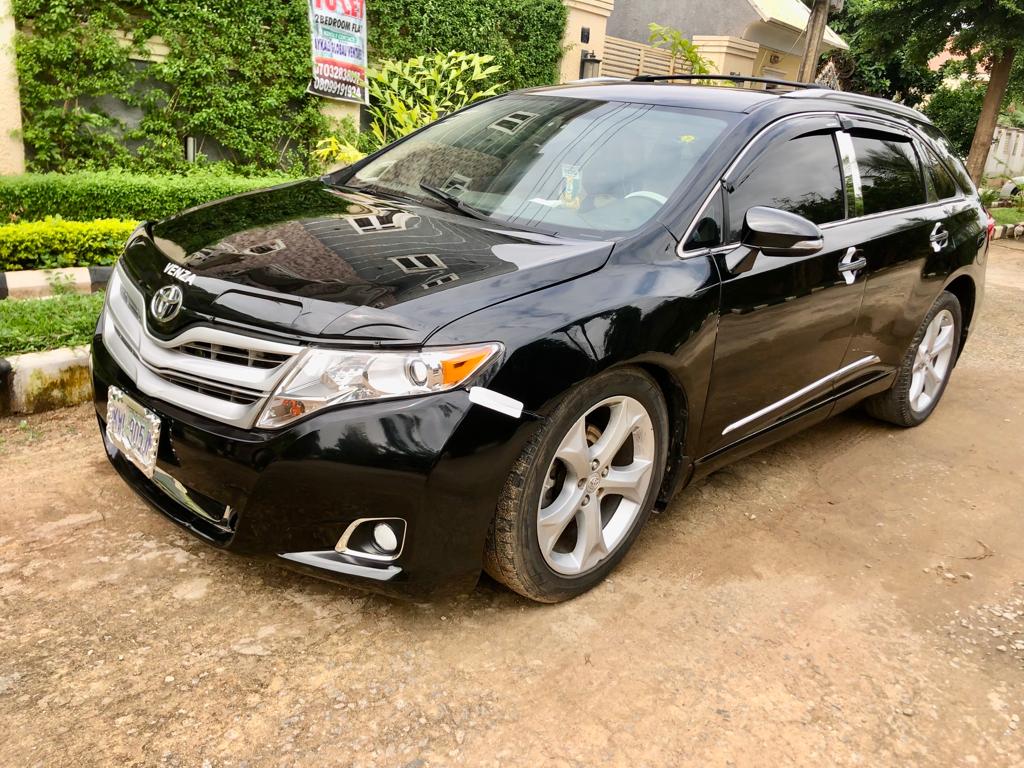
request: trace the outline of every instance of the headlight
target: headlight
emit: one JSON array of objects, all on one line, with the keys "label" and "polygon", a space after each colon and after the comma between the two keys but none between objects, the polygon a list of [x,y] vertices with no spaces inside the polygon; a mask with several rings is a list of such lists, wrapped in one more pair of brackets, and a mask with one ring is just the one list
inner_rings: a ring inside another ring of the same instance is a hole
[{"label": "headlight", "polygon": [[500,352],[502,347],[498,342],[466,347],[425,349],[416,351],[374,352],[331,350],[313,347],[306,351],[294,370],[280,385],[263,410],[257,425],[264,428],[278,428],[325,407],[344,403],[402,397],[440,392],[462,386]]}]

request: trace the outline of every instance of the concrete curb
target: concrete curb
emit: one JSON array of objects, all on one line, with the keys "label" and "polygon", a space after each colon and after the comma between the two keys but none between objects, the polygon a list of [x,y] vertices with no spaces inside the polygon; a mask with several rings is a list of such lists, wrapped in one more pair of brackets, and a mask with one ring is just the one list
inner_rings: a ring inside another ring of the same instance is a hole
[{"label": "concrete curb", "polygon": [[90,267],[44,270],[29,270],[6,272],[0,272],[0,300],[7,298],[16,299],[48,297],[54,295],[54,285],[65,286],[77,293],[88,294],[103,289],[109,280],[113,267],[109,266],[90,266]]},{"label": "concrete curb", "polygon": [[[992,240],[1008,238],[1018,238],[1024,235],[1024,222],[1021,223],[1005,225],[996,225]],[[1016,230],[1020,227],[1020,233]]]},{"label": "concrete curb", "polygon": [[81,346],[20,355],[6,359],[0,358],[0,416],[36,413],[81,403],[91,399],[92,385],[89,363],[90,351],[88,346]]}]

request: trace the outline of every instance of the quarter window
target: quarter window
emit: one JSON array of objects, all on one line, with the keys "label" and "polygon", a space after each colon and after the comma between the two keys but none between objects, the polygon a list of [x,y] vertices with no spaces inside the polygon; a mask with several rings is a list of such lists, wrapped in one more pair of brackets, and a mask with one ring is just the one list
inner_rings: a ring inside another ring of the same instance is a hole
[{"label": "quarter window", "polygon": [[959,191],[955,182],[943,163],[930,150],[926,150],[925,155],[928,172],[937,195],[937,200],[944,200],[958,196]]},{"label": "quarter window", "polygon": [[921,170],[911,141],[887,134],[883,137],[852,134],[852,140],[861,179],[865,215],[878,213],[926,203],[926,197]]},{"label": "quarter window", "polygon": [[712,248],[722,244],[722,227],[723,213],[722,194],[718,191],[693,226],[684,246],[684,250],[695,250],[703,248]]},{"label": "quarter window", "polygon": [[748,209],[755,206],[773,207],[798,214],[817,224],[822,224],[843,219],[845,215],[845,201],[838,153],[831,133],[802,136],[770,147],[758,164],[741,180],[729,197],[729,243],[740,239],[744,218]]}]

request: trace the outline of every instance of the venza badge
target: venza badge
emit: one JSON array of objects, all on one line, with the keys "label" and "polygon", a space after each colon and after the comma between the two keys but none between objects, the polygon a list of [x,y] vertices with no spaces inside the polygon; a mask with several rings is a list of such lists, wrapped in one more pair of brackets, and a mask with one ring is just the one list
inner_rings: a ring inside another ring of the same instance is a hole
[{"label": "venza badge", "polygon": [[180,311],[183,301],[183,292],[177,285],[169,285],[161,288],[156,292],[151,301],[150,308],[153,318],[159,321],[164,322],[174,319]]}]

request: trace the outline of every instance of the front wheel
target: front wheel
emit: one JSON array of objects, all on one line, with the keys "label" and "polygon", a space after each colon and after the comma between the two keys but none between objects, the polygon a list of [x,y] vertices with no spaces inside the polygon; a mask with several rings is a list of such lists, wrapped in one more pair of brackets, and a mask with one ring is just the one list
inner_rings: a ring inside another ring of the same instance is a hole
[{"label": "front wheel", "polygon": [[654,505],[662,479],[668,443],[668,413],[658,385],[644,372],[634,369],[612,369],[584,383],[566,395],[520,456],[503,490],[488,539],[485,568],[491,576],[522,595],[541,602],[557,602],[577,596],[601,581],[627,552]]},{"label": "front wheel", "polygon": [[873,416],[900,426],[916,426],[925,421],[935,408],[944,392],[956,360],[961,337],[962,317],[959,301],[950,292],[943,292],[931,308],[914,337],[890,389],[865,401],[866,410]]}]

